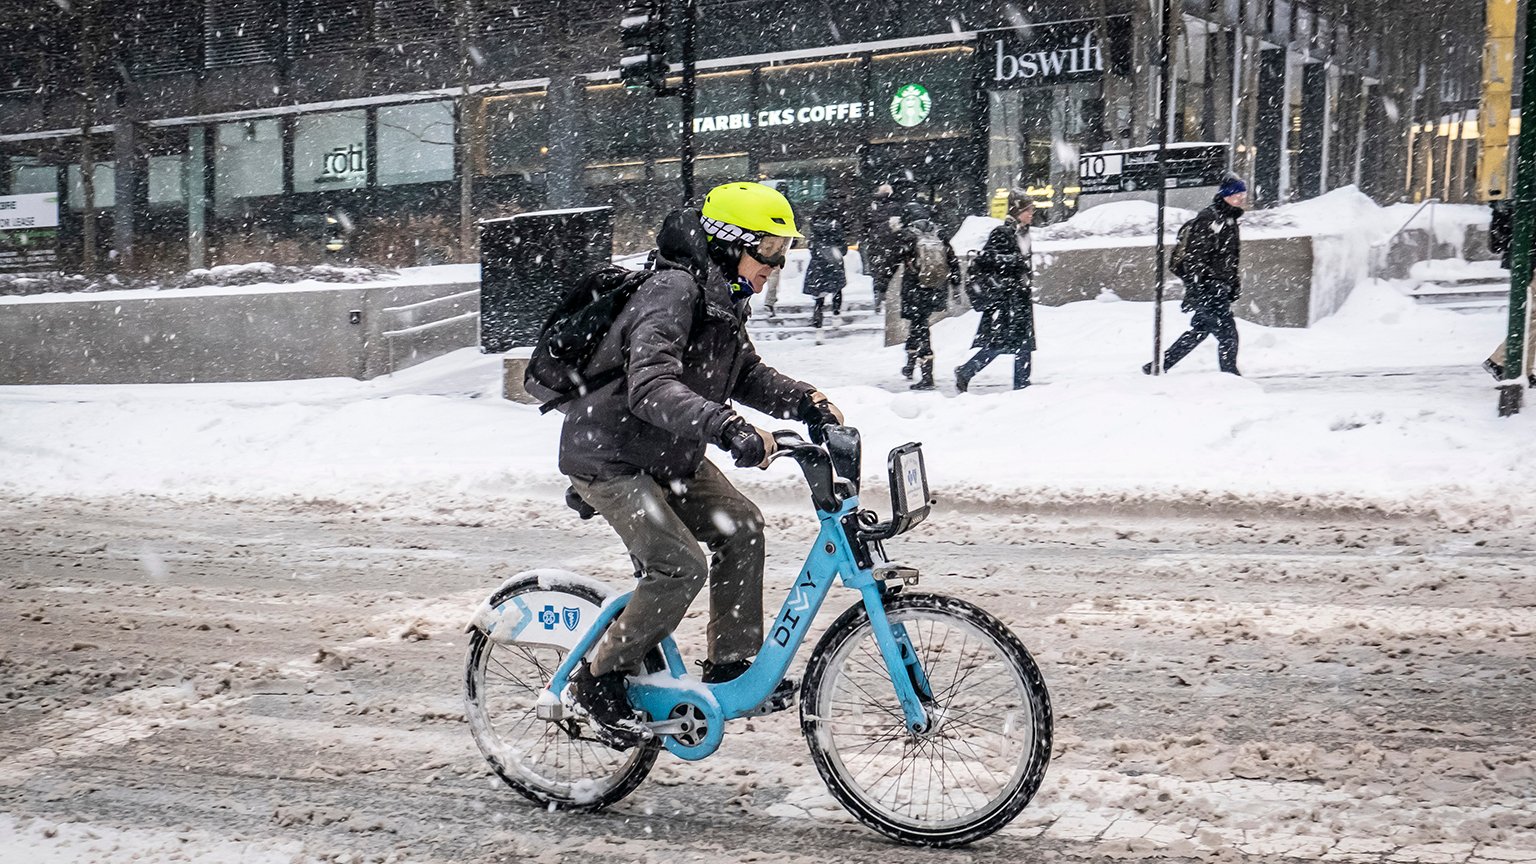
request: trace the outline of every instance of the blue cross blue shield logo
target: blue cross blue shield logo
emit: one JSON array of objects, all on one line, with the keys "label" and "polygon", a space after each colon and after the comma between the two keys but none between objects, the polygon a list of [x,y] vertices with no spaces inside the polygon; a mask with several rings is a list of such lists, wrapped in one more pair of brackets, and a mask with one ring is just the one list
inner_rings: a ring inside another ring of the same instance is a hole
[{"label": "blue cross blue shield logo", "polygon": [[552,605],[546,605],[538,617],[545,630],[554,630],[560,620],[560,616]]},{"label": "blue cross blue shield logo", "polygon": [[564,624],[569,631],[574,631],[579,623],[581,613],[579,608],[564,607],[562,610]]}]

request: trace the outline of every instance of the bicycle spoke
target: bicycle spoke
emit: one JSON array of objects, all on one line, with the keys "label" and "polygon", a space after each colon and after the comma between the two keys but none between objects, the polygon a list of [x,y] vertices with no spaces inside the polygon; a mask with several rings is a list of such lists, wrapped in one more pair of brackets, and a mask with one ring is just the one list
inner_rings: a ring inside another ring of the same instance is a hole
[{"label": "bicycle spoke", "polygon": [[888,614],[891,624],[905,629],[907,646],[928,684],[931,729],[926,735],[914,735],[905,728],[905,716],[890,682],[890,670],[868,623],[842,643],[814,714],[828,734],[828,752],[857,797],[898,823],[927,831],[932,826],[972,824],[996,811],[1025,780],[1024,768],[1033,754],[1033,709],[1027,682],[1005,646],[968,619],[944,609],[908,606]]}]

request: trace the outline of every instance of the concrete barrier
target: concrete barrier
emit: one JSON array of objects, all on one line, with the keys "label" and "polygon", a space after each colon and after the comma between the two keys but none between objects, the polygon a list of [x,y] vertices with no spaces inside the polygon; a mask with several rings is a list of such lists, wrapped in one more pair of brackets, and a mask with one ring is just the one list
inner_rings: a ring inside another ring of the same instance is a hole
[{"label": "concrete barrier", "polygon": [[479,283],[458,281],[426,284],[386,282],[328,286],[271,286],[255,289],[206,289],[0,298],[0,384],[85,384],[235,382],[333,377],[373,378],[454,349],[476,344]]},{"label": "concrete barrier", "polygon": [[[1234,308],[1239,317],[1267,326],[1304,327],[1337,309],[1365,269],[1365,250],[1354,250],[1343,238],[1295,236],[1244,238],[1242,242],[1242,297]],[[1150,238],[1101,246],[1084,246],[1079,242],[1037,241],[1034,297],[1038,303],[1053,306],[1097,297],[1107,289],[1124,300],[1151,301],[1155,295],[1155,253]],[[1182,299],[1183,284],[1170,278],[1165,299]],[[1358,266],[1348,259],[1358,254]]]}]

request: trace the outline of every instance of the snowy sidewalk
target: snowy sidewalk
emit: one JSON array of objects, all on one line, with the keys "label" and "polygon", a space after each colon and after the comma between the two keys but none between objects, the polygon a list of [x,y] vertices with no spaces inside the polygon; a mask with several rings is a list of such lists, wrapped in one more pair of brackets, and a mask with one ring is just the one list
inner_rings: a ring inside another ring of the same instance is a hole
[{"label": "snowy sidewalk", "polygon": [[[1039,308],[1035,388],[1007,391],[1010,358],[1002,358],[974,381],[972,394],[956,396],[950,371],[969,356],[976,315],[942,322],[934,327],[941,391],[916,395],[896,373],[903,351],[884,347],[878,333],[857,333],[821,346],[795,341],[763,341],[758,347],[768,362],[827,391],[866,435],[866,480],[879,480],[888,448],[912,440],[924,442],[935,491],[944,502],[994,502],[1021,510],[1047,505],[1328,508],[1434,513],[1456,521],[1536,511],[1536,470],[1523,451],[1533,439],[1531,415],[1498,420],[1492,383],[1476,368],[1504,327],[1499,315],[1465,315],[1417,307],[1390,286],[1367,282],[1339,314],[1303,331],[1241,325],[1243,379],[1215,373],[1215,348],[1206,343],[1167,377],[1149,380],[1138,371],[1150,352],[1150,305],[1109,300]],[[555,468],[559,420],[500,399],[500,362],[469,348],[387,378],[239,384],[0,388],[0,489],[12,495],[93,496],[146,494],[197,499],[388,501],[430,509],[475,508],[564,488]],[[733,480],[760,491],[779,488],[799,502],[802,482],[789,466],[766,472],[732,471]],[[1185,318],[1169,303],[1164,341],[1176,338]]]}]

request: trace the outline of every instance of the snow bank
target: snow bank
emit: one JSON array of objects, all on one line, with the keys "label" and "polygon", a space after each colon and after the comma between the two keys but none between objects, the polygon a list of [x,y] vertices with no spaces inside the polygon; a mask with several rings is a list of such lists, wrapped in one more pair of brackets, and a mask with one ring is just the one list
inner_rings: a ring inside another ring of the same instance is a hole
[{"label": "snow bank", "polygon": [[[911,394],[897,374],[902,348],[882,348],[879,333],[849,335],[823,346],[797,341],[764,341],[758,349],[770,363],[829,392],[867,437],[866,480],[879,480],[886,449],[913,440],[924,442],[935,492],[943,502],[988,501],[1021,508],[1080,502],[1198,506],[1364,507],[1472,518],[1519,509],[1536,511],[1536,467],[1524,456],[1536,419],[1496,419],[1493,390],[1475,363],[1499,338],[1504,323],[1499,315],[1462,315],[1416,306],[1388,286],[1366,282],[1336,315],[1307,330],[1265,328],[1241,322],[1243,380],[1216,374],[1214,348],[1204,344],[1170,376],[1153,380],[1138,371],[1150,352],[1150,303],[1091,302],[1039,308],[1035,388],[1008,392],[1009,358],[1002,358],[974,381],[972,394],[956,399],[948,371],[967,357],[978,317],[973,313],[934,326],[942,392]],[[150,494],[184,499],[321,500],[433,510],[492,507],[509,498],[548,498],[554,508],[566,481],[554,470],[560,421],[500,397],[500,360],[467,348],[388,378],[233,384],[0,387],[0,490],[12,495],[94,496]],[[764,472],[729,470],[734,481],[803,505],[803,482],[790,465]],[[1185,319],[1168,304],[1166,340],[1174,337]],[[788,425],[757,416],[764,427]]]}]

